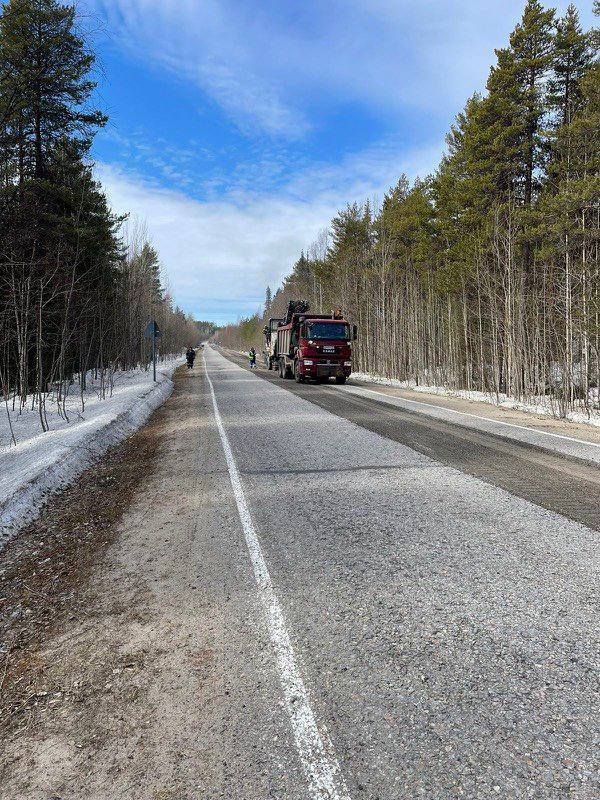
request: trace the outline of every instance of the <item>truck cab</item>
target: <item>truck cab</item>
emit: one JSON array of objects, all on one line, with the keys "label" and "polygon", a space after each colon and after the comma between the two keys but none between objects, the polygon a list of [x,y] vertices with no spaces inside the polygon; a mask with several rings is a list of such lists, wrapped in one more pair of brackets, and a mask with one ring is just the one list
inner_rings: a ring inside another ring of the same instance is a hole
[{"label": "truck cab", "polygon": [[351,373],[352,367],[351,355],[352,351],[353,332],[349,324],[343,319],[317,319],[305,320],[299,327],[296,375],[302,378],[312,378],[316,380],[328,380],[333,376],[337,383],[344,383]]}]

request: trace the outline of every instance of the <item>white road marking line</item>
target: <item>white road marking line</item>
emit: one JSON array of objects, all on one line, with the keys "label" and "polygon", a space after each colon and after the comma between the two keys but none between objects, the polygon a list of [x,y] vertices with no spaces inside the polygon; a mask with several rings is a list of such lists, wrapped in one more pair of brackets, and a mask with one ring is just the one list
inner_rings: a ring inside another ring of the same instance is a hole
[{"label": "white road marking line", "polygon": [[216,422],[227,464],[231,483],[258,587],[260,597],[264,607],[269,632],[276,659],[282,689],[300,759],[309,783],[310,796],[316,800],[351,800],[330,740],[326,733],[319,731],[303,680],[297,665],[292,645],[286,628],[284,616],[273,586],[246,500],[241,480],[219,410],[213,385],[204,355],[205,372],[209,385]]},{"label": "white road marking line", "polygon": [[[503,421],[453,409],[432,404],[386,394],[380,391],[370,389],[360,386],[338,387],[338,389],[351,393],[358,394],[362,392],[366,392],[375,395],[383,401],[387,398],[388,404],[399,406],[403,403],[410,403],[425,408],[431,408],[481,420],[487,422],[525,430],[537,434],[548,436],[573,442],[579,444],[600,447],[600,443],[592,442],[533,428],[527,426]],[[390,402],[397,399],[398,403]]]}]

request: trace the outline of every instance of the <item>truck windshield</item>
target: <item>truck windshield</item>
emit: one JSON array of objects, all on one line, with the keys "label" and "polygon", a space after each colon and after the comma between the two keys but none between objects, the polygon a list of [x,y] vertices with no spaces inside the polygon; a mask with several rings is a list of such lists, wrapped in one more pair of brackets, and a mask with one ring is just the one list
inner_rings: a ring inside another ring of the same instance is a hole
[{"label": "truck windshield", "polygon": [[345,323],[337,322],[318,322],[312,323],[308,326],[308,338],[316,340],[319,339],[346,340],[350,339],[349,328]]}]

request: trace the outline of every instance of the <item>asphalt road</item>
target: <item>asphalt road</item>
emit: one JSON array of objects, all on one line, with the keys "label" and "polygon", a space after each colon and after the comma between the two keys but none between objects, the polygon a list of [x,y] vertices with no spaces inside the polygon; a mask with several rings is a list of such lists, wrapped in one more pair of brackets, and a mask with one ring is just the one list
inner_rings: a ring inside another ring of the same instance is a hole
[{"label": "asphalt road", "polygon": [[[376,798],[574,798],[590,800],[600,797],[599,672],[600,557],[598,547],[598,489],[595,477],[561,459],[447,424],[438,423],[318,386],[274,385],[208,349],[208,372],[246,513],[259,543],[313,716],[341,782],[328,794],[315,791],[298,736],[291,740],[305,783],[286,796]],[[286,677],[275,645],[271,665],[286,697]],[[267,606],[263,622],[274,640]],[[223,496],[234,491],[224,474]]]},{"label": "asphalt road", "polygon": [[[284,380],[260,365],[254,372],[266,380],[334,414],[468,474],[486,481],[511,493],[594,529],[600,531],[600,468],[575,458],[570,459],[530,444],[429,417],[409,410],[390,407],[384,401],[350,394],[337,385],[297,384],[292,380]],[[227,359],[247,369],[247,360],[231,351],[220,351]]]},{"label": "asphalt road", "polygon": [[[600,559],[598,543],[599,495],[596,470],[541,451],[340,391],[338,387],[305,386],[250,372],[209,348],[191,372],[177,374],[175,393],[136,436],[146,460],[141,477],[99,548],[72,613],[60,615],[72,592],[57,598],[51,574],[47,590],[62,622],[51,629],[23,666],[28,686],[26,711],[5,742],[0,767],[1,800],[361,800],[525,800],[598,800],[600,796]],[[38,534],[32,535],[32,573],[49,568],[44,554],[37,570]],[[83,485],[67,503],[77,508],[90,502]],[[44,514],[51,525],[61,517],[50,507]],[[110,466],[101,472],[110,498]]]}]

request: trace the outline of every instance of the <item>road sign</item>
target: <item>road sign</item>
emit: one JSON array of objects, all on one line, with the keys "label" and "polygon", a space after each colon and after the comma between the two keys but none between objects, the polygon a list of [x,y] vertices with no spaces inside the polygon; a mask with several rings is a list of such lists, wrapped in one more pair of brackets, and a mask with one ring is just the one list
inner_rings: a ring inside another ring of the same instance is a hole
[{"label": "road sign", "polygon": [[156,321],[151,321],[147,326],[144,332],[144,337],[148,339],[159,338],[163,335],[158,326]]},{"label": "road sign", "polygon": [[152,353],[153,375],[154,382],[156,379],[156,340],[163,336],[155,320],[152,320],[147,326],[144,332],[144,337],[152,341]]}]

